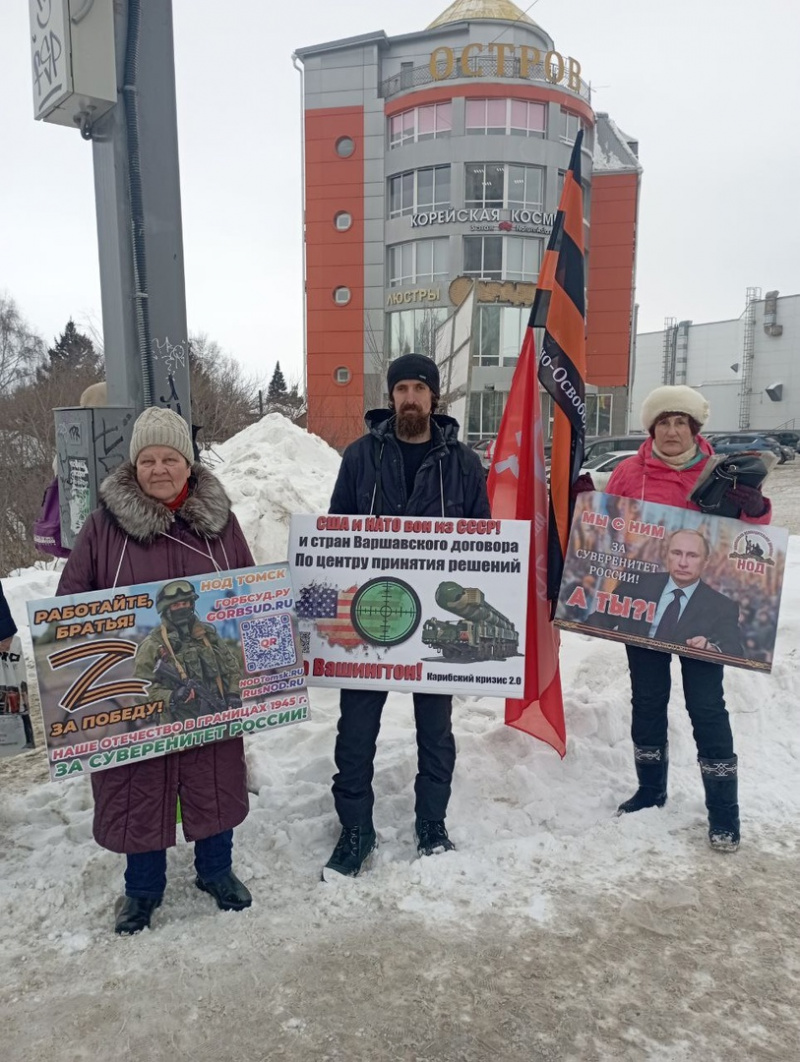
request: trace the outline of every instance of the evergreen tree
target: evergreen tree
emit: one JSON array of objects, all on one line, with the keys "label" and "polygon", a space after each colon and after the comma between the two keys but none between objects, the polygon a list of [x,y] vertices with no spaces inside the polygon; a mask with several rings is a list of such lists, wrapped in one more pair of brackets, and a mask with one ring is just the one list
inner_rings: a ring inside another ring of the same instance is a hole
[{"label": "evergreen tree", "polygon": [[91,338],[78,331],[74,321],[70,319],[60,337],[56,339],[53,346],[49,348],[47,352],[50,363],[49,372],[57,371],[63,368],[80,373],[84,372],[98,373],[100,369],[100,361]]},{"label": "evergreen tree", "polygon": [[285,379],[281,370],[279,362],[276,362],[276,367],[268,387],[267,398],[269,403],[280,404],[284,402],[288,397],[288,391]]}]

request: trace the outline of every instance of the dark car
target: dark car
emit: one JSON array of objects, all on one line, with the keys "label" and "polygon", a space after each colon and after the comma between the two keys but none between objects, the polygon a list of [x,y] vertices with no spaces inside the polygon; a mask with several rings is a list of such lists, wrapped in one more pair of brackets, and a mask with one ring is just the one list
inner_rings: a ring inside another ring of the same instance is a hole
[{"label": "dark car", "polygon": [[604,453],[622,450],[631,451],[636,451],[647,438],[648,436],[643,433],[639,433],[621,436],[588,436],[585,441],[584,464],[594,456]]},{"label": "dark car", "polygon": [[792,430],[774,430],[769,432],[769,436],[776,439],[781,445],[793,448],[796,452],[800,452],[800,431]]},{"label": "dark car", "polygon": [[709,440],[716,453],[729,454],[752,450],[771,452],[775,454],[781,464],[787,459],[778,441],[768,435],[757,432],[738,432],[727,434],[712,434]]}]

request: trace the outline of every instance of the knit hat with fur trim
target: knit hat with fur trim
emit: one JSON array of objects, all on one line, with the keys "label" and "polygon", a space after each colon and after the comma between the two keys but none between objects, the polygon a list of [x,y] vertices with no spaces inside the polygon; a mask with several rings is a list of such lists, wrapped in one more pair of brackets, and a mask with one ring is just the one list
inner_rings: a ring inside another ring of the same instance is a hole
[{"label": "knit hat with fur trim", "polygon": [[167,408],[153,406],[145,409],[134,424],[130,449],[130,460],[135,465],[140,451],[149,446],[163,446],[170,447],[183,455],[190,465],[194,462],[194,453],[190,431],[185,421],[178,414]]},{"label": "knit hat with fur trim", "polygon": [[641,410],[641,420],[644,430],[650,432],[659,417],[665,413],[682,413],[691,417],[701,426],[707,421],[709,414],[709,404],[699,392],[685,385],[666,385],[654,389],[644,400]]},{"label": "knit hat with fur trim", "polygon": [[440,392],[440,384],[439,371],[434,361],[430,358],[424,355],[416,353],[408,353],[396,359],[389,364],[387,375],[387,387],[390,398],[396,384],[403,380],[419,380],[426,384],[437,397]]}]

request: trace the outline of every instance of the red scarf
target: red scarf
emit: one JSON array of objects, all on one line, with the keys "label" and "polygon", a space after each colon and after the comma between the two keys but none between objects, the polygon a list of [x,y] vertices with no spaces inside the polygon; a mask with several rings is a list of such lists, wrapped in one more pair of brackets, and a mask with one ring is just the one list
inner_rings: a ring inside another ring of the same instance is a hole
[{"label": "red scarf", "polygon": [[180,493],[172,502],[164,503],[168,509],[174,512],[180,508],[189,496],[189,485],[188,479]]}]

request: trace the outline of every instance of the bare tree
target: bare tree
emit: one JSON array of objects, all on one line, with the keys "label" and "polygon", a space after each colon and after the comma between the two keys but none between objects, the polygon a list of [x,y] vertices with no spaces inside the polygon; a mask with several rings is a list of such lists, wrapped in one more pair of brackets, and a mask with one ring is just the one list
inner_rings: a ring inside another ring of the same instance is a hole
[{"label": "bare tree", "polygon": [[[389,350],[389,337],[385,335],[385,343],[381,346],[370,312],[366,311],[364,321],[364,335],[370,370],[365,375],[365,402],[367,409],[385,405],[386,383],[386,375],[392,356]],[[446,319],[437,308],[427,307],[417,312],[414,319],[414,336],[406,336],[401,348],[394,353],[394,357],[413,352],[423,354],[434,360],[441,370],[450,352],[438,353],[436,339],[438,330]]]},{"label": "bare tree", "polygon": [[204,332],[191,335],[189,351],[193,420],[205,445],[223,442],[258,419],[260,415],[259,392],[265,389],[259,379],[245,373],[241,366]]},{"label": "bare tree", "polygon": [[78,331],[71,320],[49,350],[21,321],[12,300],[6,300],[1,316],[6,334],[3,340],[8,362],[15,366],[15,376],[0,393],[0,573],[43,558],[34,550],[32,534],[34,521],[38,517],[45,488],[53,476],[53,460],[55,453],[55,435],[54,408],[78,405],[81,394],[86,387],[102,378],[103,367],[90,339]]},{"label": "bare tree", "polygon": [[38,365],[42,363],[44,356],[44,341],[30,330],[21,316],[14,300],[7,295],[0,294],[0,395],[5,396],[31,379]]}]

